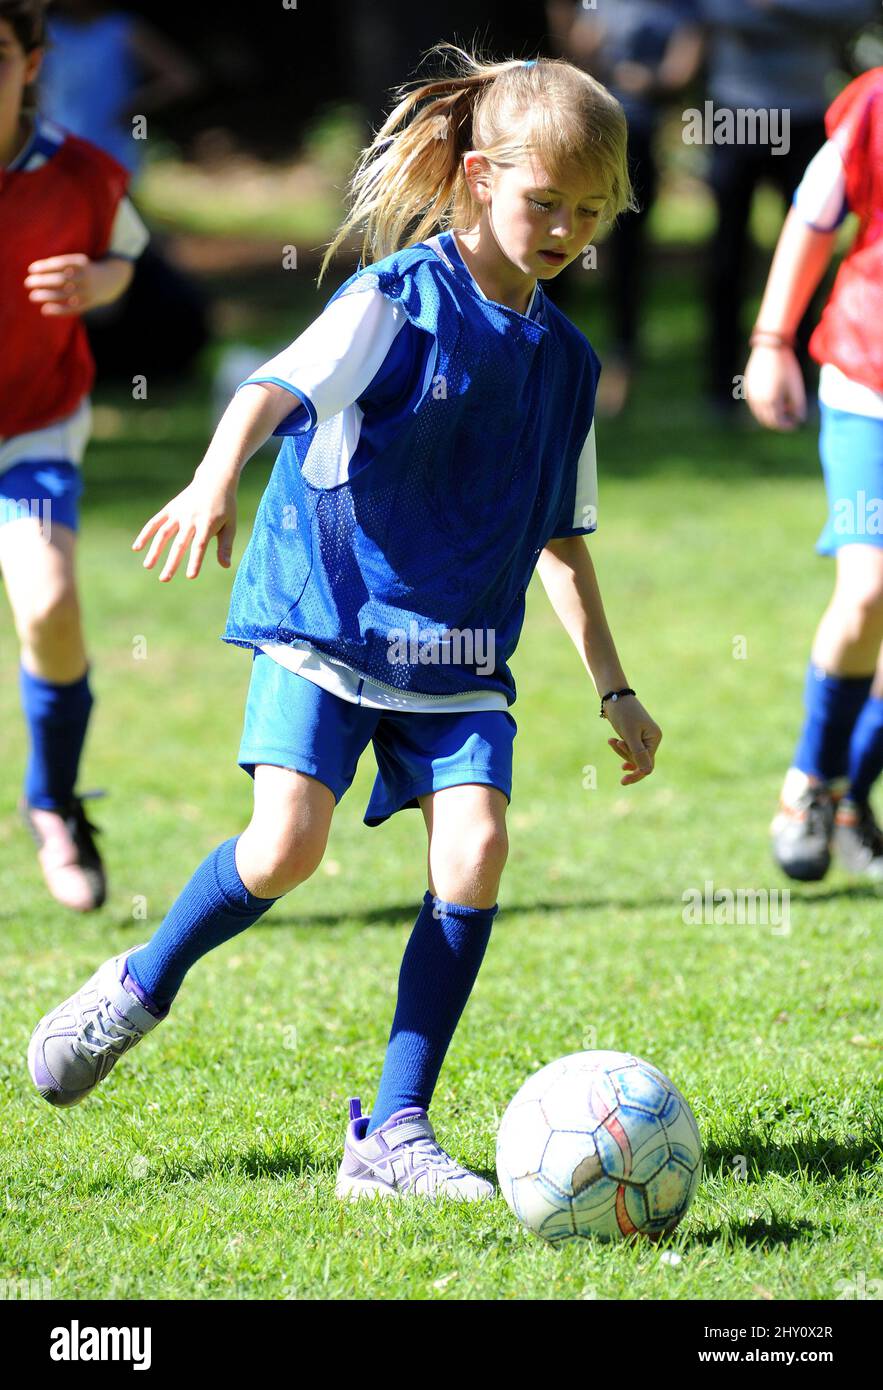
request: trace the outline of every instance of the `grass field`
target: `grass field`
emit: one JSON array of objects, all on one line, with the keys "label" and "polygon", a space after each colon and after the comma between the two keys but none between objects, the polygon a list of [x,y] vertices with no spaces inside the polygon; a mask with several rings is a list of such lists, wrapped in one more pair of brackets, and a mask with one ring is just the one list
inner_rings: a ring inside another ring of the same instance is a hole
[{"label": "grass field", "polygon": [[[83,1107],[57,1114],[31,1091],[24,1060],[31,1026],[109,955],[147,938],[200,858],[248,820],[251,783],[235,765],[249,658],[219,641],[231,578],[212,561],[198,582],[160,586],[128,548],[143,520],[188,480],[206,442],[206,408],[198,390],[131,403],[103,394],[109,422],[88,458],[81,573],[98,701],[80,786],[109,789],[96,808],[112,882],[108,906],[82,921],[51,905],[14,809],[24,760],[19,736],[8,737],[0,818],[2,1180],[0,1279],[50,1280],[52,1298],[778,1299],[871,1296],[882,1291],[880,909],[878,893],[835,872],[821,885],[791,887],[790,927],[685,924],[683,894],[692,888],[784,888],[767,855],[766,826],[793,746],[808,642],[832,575],[811,550],[824,513],[812,428],[788,439],[710,424],[699,403],[699,312],[687,282],[672,272],[655,295],[646,376],[627,420],[599,427],[600,530],[590,543],[627,673],[666,734],[653,778],[623,790],[591,685],[536,580],[514,669],[519,688],[511,853],[488,957],[441,1077],[432,1112],[441,1142],[465,1162],[490,1175],[497,1121],[513,1092],[540,1064],[584,1046],[633,1050],[668,1071],[692,1103],[705,1141],[707,1172],[693,1208],[669,1246],[548,1248],[523,1234],[500,1198],[480,1208],[341,1208],[332,1194],[350,1093],[372,1100],[392,1010],[398,964],[425,885],[422,817],[409,812],[372,831],[360,821],[374,774],[370,752],[336,815],[326,862],[312,880],[192,971],[170,1018]],[[18,731],[16,650],[7,614],[0,635],[0,719]],[[261,455],[245,470],[239,557],[271,459]],[[589,298],[573,311],[589,335],[604,340]],[[285,330],[294,337],[312,308],[302,295]]]}]

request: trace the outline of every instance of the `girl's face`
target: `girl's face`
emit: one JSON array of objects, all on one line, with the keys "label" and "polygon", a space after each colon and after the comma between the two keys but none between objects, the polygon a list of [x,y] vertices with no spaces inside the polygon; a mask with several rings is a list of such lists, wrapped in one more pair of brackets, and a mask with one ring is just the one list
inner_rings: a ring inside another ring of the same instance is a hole
[{"label": "girl's face", "polygon": [[43,50],[37,49],[28,54],[24,52],[10,23],[4,19],[0,19],[0,137],[7,136],[18,128],[25,88],[37,77]]},{"label": "girl's face", "polygon": [[552,175],[534,160],[512,165],[495,165],[476,152],[465,156],[464,168],[474,197],[481,206],[482,216],[502,253],[519,271],[533,279],[551,279],[583,252],[595,235],[608,195],[599,178],[580,166]]}]

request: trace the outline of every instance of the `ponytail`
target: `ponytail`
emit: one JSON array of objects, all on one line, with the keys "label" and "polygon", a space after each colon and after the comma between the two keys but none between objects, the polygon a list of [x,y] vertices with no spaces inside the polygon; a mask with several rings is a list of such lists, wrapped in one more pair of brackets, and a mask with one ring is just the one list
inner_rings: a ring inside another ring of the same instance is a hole
[{"label": "ponytail", "polygon": [[561,60],[485,62],[451,44],[439,44],[429,52],[457,60],[459,72],[427,82],[417,80],[398,89],[399,101],[358,161],[348,189],[349,212],[323,256],[319,283],[336,252],[356,229],[362,232],[361,259],[366,266],[439,230],[471,220],[473,201],[462,167],[462,155],[473,149],[504,162],[534,151],[554,166],[565,159],[589,162],[607,177],[613,216],[632,203],[625,156],[626,126],[621,107],[608,91],[587,74]]}]

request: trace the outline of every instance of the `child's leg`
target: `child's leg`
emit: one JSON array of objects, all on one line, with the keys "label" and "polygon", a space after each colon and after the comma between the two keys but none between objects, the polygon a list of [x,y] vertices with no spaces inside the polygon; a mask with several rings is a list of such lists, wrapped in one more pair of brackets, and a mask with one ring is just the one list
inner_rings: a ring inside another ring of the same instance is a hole
[{"label": "child's leg", "polygon": [[[77,471],[69,464],[62,513],[71,519],[70,527],[54,518],[44,532],[37,516],[18,516],[0,523],[0,564],[21,645],[20,695],[29,737],[29,752],[20,811],[38,846],[38,858],[50,893],[64,906],[84,913],[102,905],[107,889],[103,864],[93,837],[93,829],[75,792],[80,761],[93,703],[75,577],[75,484],[69,477]],[[37,491],[41,484],[28,466],[10,470],[19,486]],[[0,477],[0,489],[12,486],[9,473]],[[9,499],[4,492],[0,498],[5,518]]]},{"label": "child's leg", "polygon": [[427,1110],[445,1056],[483,960],[496,908],[498,889],[508,851],[505,817],[508,802],[503,792],[489,785],[461,784],[419,798],[429,834],[429,888],[407,946],[400,971],[397,1004],[378,1094],[372,1112],[368,1133],[372,1133],[398,1110],[411,1105]]},{"label": "child's leg", "polygon": [[[278,897],[310,875],[322,859],[334,806],[352,781],[361,751],[370,739],[378,716],[339,699],[260,654],[253,664],[240,764],[255,776],[255,803],[252,821],[244,834],[222,843],[197,870],[146,947],[127,950],[103,964],[83,986],[40,1020],[32,1035],[28,1055],[29,1072],[40,1093],[53,1105],[77,1105],[107,1076],[119,1057],[162,1020],[189,967],[203,954],[255,922]],[[305,762],[315,776],[292,770]]]},{"label": "child's leg", "polygon": [[817,630],[806,688],[806,719],[793,764],[809,776],[828,782],[848,775],[850,760],[850,744],[856,724],[869,695],[883,635],[883,549],[871,545],[849,544],[837,550],[837,577],[834,592]]},{"label": "child's leg", "polygon": [[129,957],[128,970],[153,1007],[164,1009],[176,994],[187,971],[199,958],[257,921],[277,898],[311,876],[323,858],[335,802],[333,791],[315,778],[283,767],[260,765],[255,767],[254,808],[251,822],[242,834],[221,844],[203,861],[172,906],[150,942]]},{"label": "child's leg", "polygon": [[878,655],[877,667],[869,695],[854,727],[849,747],[848,796],[857,803],[866,802],[873,785],[883,770],[883,649]]},{"label": "child's leg", "polygon": [[75,574],[75,533],[69,526],[53,523],[46,537],[37,517],[22,517],[0,525],[0,565],[21,646],[21,694],[30,736],[30,754],[24,791],[30,806],[46,810],[64,808],[72,798],[92,704]]},{"label": "child's leg", "polygon": [[[827,669],[849,673],[853,681],[866,687],[865,696],[850,729],[842,773],[848,777],[848,795],[860,802],[867,800],[871,787],[883,768],[883,662],[880,655],[883,638],[883,549],[869,545],[848,545],[838,552],[838,577],[834,596],[821,624],[817,644]],[[852,674],[857,671],[873,673],[859,677]]]}]

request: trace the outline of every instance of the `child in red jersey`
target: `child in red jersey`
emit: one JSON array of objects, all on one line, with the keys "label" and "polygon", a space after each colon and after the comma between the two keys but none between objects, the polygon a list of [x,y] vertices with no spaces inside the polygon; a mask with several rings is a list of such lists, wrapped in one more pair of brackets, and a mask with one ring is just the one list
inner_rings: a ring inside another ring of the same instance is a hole
[{"label": "child in red jersey", "polygon": [[112,157],[40,118],[32,108],[31,97],[44,50],[43,0],[0,0],[0,344],[0,567],[21,644],[20,685],[30,747],[21,811],[36,841],[47,886],[59,903],[83,912],[99,906],[107,893],[103,868],[75,783],[92,703],[74,570],[77,499],[82,489],[80,466],[88,436],[94,367],[81,314],[122,295],[131,281],[133,261],[145,247],[148,235],[126,196],[128,174]]},{"label": "child in red jersey", "polygon": [[819,388],[821,423],[820,447],[830,511],[816,550],[837,556],[835,591],[817,629],[806,685],[806,719],[772,827],[774,858],[795,879],[819,879],[827,872],[833,847],[846,870],[883,882],[883,838],[870,805],[869,794],[883,767],[883,289],[883,66],[857,77],[836,99],[825,116],[828,140],[809,165],[780,238],[752,342],[753,350],[746,372],[745,393],[754,415],[768,428],[789,429],[805,417],[805,389],[793,348],[795,330],[830,260],[838,227],[848,211],[858,215],[859,227],[810,343],[811,354],[822,364]]}]

